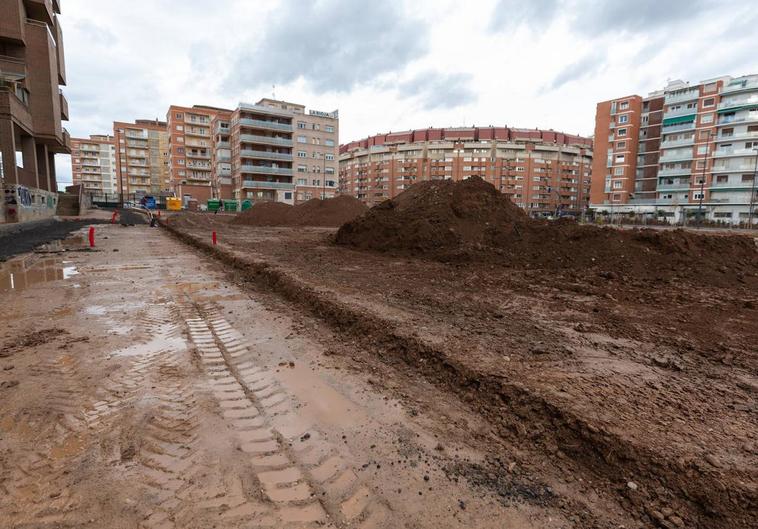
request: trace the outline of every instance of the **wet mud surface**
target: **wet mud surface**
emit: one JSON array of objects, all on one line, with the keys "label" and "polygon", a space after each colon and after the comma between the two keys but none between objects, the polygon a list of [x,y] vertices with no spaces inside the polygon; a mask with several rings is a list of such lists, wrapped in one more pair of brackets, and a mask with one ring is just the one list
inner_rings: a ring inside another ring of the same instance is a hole
[{"label": "wet mud surface", "polygon": [[[228,276],[227,269],[156,228],[102,226],[96,251],[74,251],[86,239],[84,230],[74,234],[65,252],[55,246],[9,260],[0,271],[0,412],[0,521],[8,528],[414,528],[512,528],[616,527],[626,514],[613,502],[598,510],[574,492],[564,493],[543,479],[551,474],[534,472],[520,465],[520,447],[501,444],[489,421],[470,411],[468,403],[401,367],[375,361],[374,353],[357,340],[348,340],[323,320],[269,292],[250,290]],[[496,445],[499,459],[490,457]]]},{"label": "wet mud surface", "polygon": [[[576,527],[696,527],[701,528],[756,527],[758,448],[757,408],[758,334],[756,278],[747,270],[715,285],[697,278],[695,272],[623,276],[602,270],[513,268],[488,262],[451,264],[354,250],[333,245],[333,230],[220,226],[203,217],[168,224],[182,239],[215,255],[253,290],[275,293],[324,322],[349,344],[359,344],[365,362],[379,370],[416,378],[460,401],[486,424],[485,432],[472,432],[472,438],[492,448],[484,462],[446,466],[447,476],[465,475],[469,483],[496,494],[507,504],[513,490],[522,501],[558,508]],[[375,386],[393,389],[394,377],[372,376]],[[216,228],[220,245],[211,248],[209,232]]]}]

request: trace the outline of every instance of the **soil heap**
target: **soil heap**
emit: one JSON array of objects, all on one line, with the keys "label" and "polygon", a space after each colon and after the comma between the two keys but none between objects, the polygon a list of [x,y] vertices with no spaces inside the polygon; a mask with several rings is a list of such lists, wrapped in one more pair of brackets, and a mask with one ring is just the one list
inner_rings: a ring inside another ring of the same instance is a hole
[{"label": "soil heap", "polygon": [[611,274],[664,277],[707,276],[718,280],[726,276],[742,281],[745,275],[758,278],[758,250],[751,237],[736,235],[702,235],[682,230],[662,230],[644,229],[624,230],[577,224],[571,221],[550,222],[531,219],[505,196],[478,176],[458,182],[446,180],[420,182],[401,194],[376,206],[357,219],[341,226],[334,241],[339,244],[402,255],[410,255],[444,261],[462,261],[481,260],[526,268],[567,268],[607,270]]},{"label": "soil heap", "polygon": [[254,226],[305,226],[336,227],[353,220],[369,209],[361,202],[355,198],[347,196],[338,196],[330,199],[312,199],[304,203],[294,206],[276,202],[264,202],[256,204],[250,209],[238,215],[232,222],[232,224]]}]

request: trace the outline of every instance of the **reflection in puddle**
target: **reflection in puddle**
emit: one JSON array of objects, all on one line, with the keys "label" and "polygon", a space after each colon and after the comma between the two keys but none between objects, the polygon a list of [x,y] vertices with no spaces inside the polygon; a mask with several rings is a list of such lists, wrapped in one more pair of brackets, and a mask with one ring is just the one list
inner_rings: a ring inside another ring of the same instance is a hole
[{"label": "reflection in puddle", "polygon": [[0,264],[0,292],[7,291],[22,291],[36,284],[66,279],[79,274],[75,266],[68,261],[64,261],[58,257],[40,257],[36,255],[21,256]]}]

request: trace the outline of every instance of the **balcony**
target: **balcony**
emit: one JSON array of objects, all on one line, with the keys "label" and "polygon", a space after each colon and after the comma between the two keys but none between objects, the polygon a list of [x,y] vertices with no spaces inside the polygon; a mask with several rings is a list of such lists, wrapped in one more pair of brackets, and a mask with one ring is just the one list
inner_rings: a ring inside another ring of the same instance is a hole
[{"label": "balcony", "polygon": [[691,175],[692,171],[691,167],[686,168],[661,169],[658,172],[658,176],[672,176],[687,175]]},{"label": "balcony", "polygon": [[217,149],[230,149],[230,142],[226,141],[218,141],[220,142],[216,142],[215,145]]},{"label": "balcony", "polygon": [[284,168],[244,164],[240,166],[240,172],[244,174],[263,174],[270,175],[293,176],[293,168]]},{"label": "balcony", "polygon": [[716,157],[727,157],[750,156],[755,157],[758,153],[758,151],[754,149],[749,149],[744,148],[740,149],[721,149],[714,151],[713,156]]},{"label": "balcony", "polygon": [[186,128],[185,129],[185,135],[187,136],[210,137],[210,133],[209,129],[200,129],[192,128],[194,129]]},{"label": "balcony", "polygon": [[758,79],[754,79],[750,80],[743,80],[738,82],[734,82],[722,88],[721,95],[727,94],[754,90],[758,90]]},{"label": "balcony", "polygon": [[758,122],[758,112],[754,113],[749,113],[738,116],[730,117],[722,117],[718,122],[719,127],[731,124],[740,123]]},{"label": "balcony", "polygon": [[61,115],[61,120],[69,120],[69,109],[68,102],[63,93],[62,90],[59,90],[60,109]]},{"label": "balcony", "polygon": [[189,158],[200,159],[205,159],[210,160],[210,153],[195,153],[187,152],[186,151],[185,156]]},{"label": "balcony", "polygon": [[216,156],[216,160],[219,162],[230,162],[231,160],[231,156],[227,154],[219,154]]},{"label": "balcony", "polygon": [[680,138],[675,140],[671,140],[667,139],[663,140],[660,145],[661,148],[669,148],[673,147],[689,145],[693,145],[695,140],[694,134],[693,136],[686,138]]},{"label": "balcony", "polygon": [[743,132],[734,132],[728,135],[719,135],[717,138],[717,142],[729,142],[743,140],[749,140],[754,139],[758,140],[758,132],[751,132],[745,131]]},{"label": "balcony", "polygon": [[261,189],[269,189],[290,190],[294,190],[295,188],[294,184],[290,183],[282,182],[270,182],[260,181],[244,180],[242,183],[242,188]]},{"label": "balcony", "polygon": [[693,118],[693,121],[677,124],[675,125],[663,126],[661,130],[661,134],[667,134],[671,133],[691,130],[695,130],[695,122]]},{"label": "balcony", "polygon": [[748,164],[743,164],[727,166],[714,166],[711,171],[714,173],[723,173],[736,172],[753,173],[755,170],[755,163],[746,163]]},{"label": "balcony", "polygon": [[0,55],[0,72],[2,72],[2,78],[8,81],[18,82],[26,78],[27,74],[25,61],[22,59],[5,55]]},{"label": "balcony", "polygon": [[191,161],[187,162],[186,167],[189,168],[197,170],[205,170],[210,171],[211,168],[210,163],[196,162]]},{"label": "balcony", "polygon": [[663,183],[659,183],[657,186],[657,192],[676,191],[688,191],[691,186],[690,181],[686,182],[680,182],[671,184]]},{"label": "balcony", "polygon": [[683,107],[678,109],[666,111],[663,115],[664,120],[665,119],[673,117],[684,116],[689,115],[693,115],[697,113],[697,108],[689,108]]},{"label": "balcony", "polygon": [[691,151],[687,153],[665,153],[659,157],[659,162],[667,162],[684,161],[691,160],[694,158]]},{"label": "balcony", "polygon": [[666,105],[683,102],[692,101],[698,99],[699,95],[699,90],[695,89],[682,92],[666,93],[664,101]]},{"label": "balcony", "polygon": [[718,106],[718,110],[723,110],[737,108],[744,106],[758,105],[758,95],[753,95],[746,98],[737,99],[733,99],[721,102]]},{"label": "balcony", "polygon": [[246,134],[240,134],[240,141],[246,143],[252,143],[272,145],[283,146],[287,146],[291,147],[293,144],[292,139],[269,136],[265,136]]},{"label": "balcony", "polygon": [[223,125],[219,122],[214,129],[214,133],[217,134],[227,135],[230,134],[230,128],[228,124],[227,125]]},{"label": "balcony", "polygon": [[274,160],[293,161],[292,153],[282,153],[265,151],[253,150],[240,150],[240,158],[250,158],[263,159]]},{"label": "balcony", "polygon": [[281,123],[270,121],[253,119],[245,118],[241,118],[239,121],[240,125],[246,127],[259,128],[269,130],[275,130],[279,131],[292,132],[293,130],[292,124]]}]

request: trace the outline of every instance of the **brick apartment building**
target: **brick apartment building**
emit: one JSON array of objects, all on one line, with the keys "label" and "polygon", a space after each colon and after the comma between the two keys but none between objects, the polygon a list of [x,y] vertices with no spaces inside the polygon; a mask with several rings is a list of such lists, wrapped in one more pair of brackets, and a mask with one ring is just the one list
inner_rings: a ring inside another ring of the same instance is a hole
[{"label": "brick apartment building", "polygon": [[473,176],[480,176],[507,195],[518,205],[533,214],[553,214],[559,210],[565,213],[581,214],[589,202],[590,173],[592,161],[592,139],[551,131],[518,129],[503,127],[473,127],[467,128],[422,129],[378,135],[340,146],[339,167],[340,193],[354,196],[370,206],[397,195],[417,181],[444,179],[460,180]]},{"label": "brick apartment building", "polygon": [[591,194],[591,207],[600,212],[646,214],[666,217],[677,223],[687,217],[702,215],[705,219],[736,224],[747,220],[751,203],[755,201],[755,174],[758,161],[758,74],[735,78],[725,76],[692,84],[681,81],[670,82],[663,90],[651,93],[646,97],[631,95],[602,102],[597,105],[595,136],[595,152],[606,154],[595,156]]},{"label": "brick apartment building", "polygon": [[211,122],[211,129],[213,137],[213,148],[211,152],[212,181],[213,193],[214,197],[228,200],[234,198],[234,190],[232,184],[231,145],[230,141],[231,137],[231,123],[232,111],[218,111]]},{"label": "brick apartment building", "polygon": [[168,166],[168,135],[166,122],[155,120],[137,120],[133,123],[114,122],[113,126],[116,157],[116,166],[118,186],[118,192],[123,195],[123,200],[133,200],[144,195],[171,195],[172,189]]},{"label": "brick apartment building", "polygon": [[116,169],[116,157],[114,137],[109,135],[91,135],[87,138],[71,138],[71,145],[72,149],[71,156],[73,185],[83,185],[85,192],[98,196],[118,194],[118,185]]},{"label": "brick apartment building", "polygon": [[[169,172],[173,190],[179,197],[190,196],[202,202],[219,196],[218,172],[224,172],[219,165],[213,166],[216,137],[213,122],[220,115],[228,121],[232,111],[224,109],[197,105],[186,107],[171,105],[167,113],[169,148]],[[229,163],[229,161],[216,160],[219,164]],[[219,137],[218,141],[223,142]]]},{"label": "brick apartment building", "polygon": [[62,125],[62,120],[68,120],[68,103],[58,86],[66,84],[66,78],[62,32],[57,16],[60,12],[60,2],[56,0],[3,0],[0,4],[0,187],[3,191],[3,197],[0,201],[0,223],[25,221],[54,215],[57,203],[57,189],[54,159],[56,153],[70,153],[70,136]]},{"label": "brick apartment building", "polygon": [[[331,197],[337,192],[338,112],[326,113],[312,110],[306,113],[303,105],[265,98],[254,104],[241,103],[230,117],[230,139],[233,197],[239,200],[264,201],[278,201],[292,204],[320,196]],[[296,170],[298,181],[293,181]]]}]

